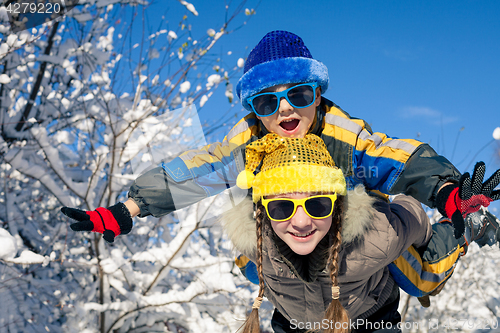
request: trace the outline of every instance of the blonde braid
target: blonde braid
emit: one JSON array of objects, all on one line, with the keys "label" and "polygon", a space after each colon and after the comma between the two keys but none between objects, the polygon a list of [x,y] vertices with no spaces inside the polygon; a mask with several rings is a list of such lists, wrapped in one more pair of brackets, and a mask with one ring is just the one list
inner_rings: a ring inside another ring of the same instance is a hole
[{"label": "blonde braid", "polygon": [[258,296],[254,302],[251,312],[244,325],[242,333],[260,333],[260,324],[259,319],[258,310],[262,302],[264,294],[264,284],[262,262],[262,243],[263,239],[262,234],[262,227],[263,221],[265,214],[265,210],[259,201],[257,205],[256,216],[255,218],[256,222],[257,244],[257,255],[256,262],[257,270],[259,281],[259,289]]},{"label": "blonde braid", "polygon": [[329,265],[330,275],[332,282],[332,291],[334,288],[338,288],[338,283],[337,279],[338,273],[338,267],[339,265],[338,260],[338,256],[341,244],[341,229],[342,229],[341,225],[337,225],[335,238],[334,241],[334,245],[330,248],[329,259]]},{"label": "blonde braid", "polygon": [[349,318],[347,312],[340,303],[339,296],[338,276],[339,266],[339,254],[343,237],[341,235],[342,231],[344,196],[339,196],[335,205],[335,211],[332,220],[332,225],[331,232],[333,235],[333,244],[330,249],[329,254],[329,265],[330,275],[332,282],[332,300],[325,313],[325,319],[327,319],[329,323],[333,323],[333,327],[331,324],[323,333],[349,333]]},{"label": "blonde braid", "polygon": [[263,239],[262,234],[262,230],[263,220],[265,216],[265,209],[261,204],[258,208],[256,216],[256,221],[257,243],[257,268],[259,280],[259,297],[263,297],[264,291],[264,282],[262,262],[262,243]]}]

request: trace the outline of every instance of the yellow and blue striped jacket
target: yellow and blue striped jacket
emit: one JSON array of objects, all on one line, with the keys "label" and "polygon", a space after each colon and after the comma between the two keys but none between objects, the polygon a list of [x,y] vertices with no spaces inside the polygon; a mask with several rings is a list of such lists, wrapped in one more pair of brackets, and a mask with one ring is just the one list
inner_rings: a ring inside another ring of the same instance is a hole
[{"label": "yellow and blue striped jacket", "polygon": [[[434,198],[441,185],[450,180],[457,180],[461,173],[445,158],[439,155],[428,145],[412,139],[400,139],[390,137],[382,133],[374,132],[364,120],[354,118],[329,100],[323,98],[310,133],[322,137],[334,161],[344,172],[349,190],[362,183],[369,191],[385,196],[402,193],[412,196],[429,207],[434,207]],[[244,170],[244,152],[246,145],[264,136],[268,132],[253,113],[240,120],[231,130],[221,143],[212,144],[197,150],[187,152],[136,179],[129,191],[129,195],[138,205],[141,211],[140,216],[152,215],[158,217],[197,202],[207,197],[215,195],[235,185],[238,173]],[[437,263],[423,262],[415,249],[409,249],[403,256],[394,262],[391,272],[400,286],[408,285],[407,289],[412,295],[419,296],[427,294],[450,276],[457,258],[457,248],[445,257]]]}]

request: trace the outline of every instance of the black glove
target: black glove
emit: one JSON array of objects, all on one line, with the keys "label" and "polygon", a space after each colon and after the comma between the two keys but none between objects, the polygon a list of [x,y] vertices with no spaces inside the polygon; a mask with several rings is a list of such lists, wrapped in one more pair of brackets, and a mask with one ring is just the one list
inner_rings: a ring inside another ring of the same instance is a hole
[{"label": "black glove", "polygon": [[131,231],[133,223],[130,213],[126,206],[122,203],[118,203],[108,208],[100,207],[93,211],[85,211],[78,209],[66,207],[61,208],[62,213],[71,218],[79,222],[70,225],[71,229],[75,231],[90,231],[102,233],[105,240],[110,243],[113,243],[115,237],[121,234],[127,234]]},{"label": "black glove", "polygon": [[465,229],[464,219],[467,215],[478,211],[481,206],[487,207],[493,201],[500,199],[500,190],[493,191],[495,187],[500,184],[500,170],[497,170],[488,180],[483,183],[484,176],[486,168],[484,162],[477,162],[471,179],[469,173],[465,173],[460,179],[459,184],[448,185],[441,189],[437,195],[436,200],[436,205],[438,210],[442,215],[451,219],[455,229],[455,236],[458,240],[464,233]]}]

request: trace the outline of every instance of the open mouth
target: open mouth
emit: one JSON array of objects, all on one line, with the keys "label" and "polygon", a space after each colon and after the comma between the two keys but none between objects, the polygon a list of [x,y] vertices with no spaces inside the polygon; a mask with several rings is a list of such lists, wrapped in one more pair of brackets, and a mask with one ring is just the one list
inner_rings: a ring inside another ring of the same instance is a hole
[{"label": "open mouth", "polygon": [[300,120],[296,119],[289,119],[281,122],[280,125],[284,130],[288,131],[292,131],[296,129],[298,127]]}]

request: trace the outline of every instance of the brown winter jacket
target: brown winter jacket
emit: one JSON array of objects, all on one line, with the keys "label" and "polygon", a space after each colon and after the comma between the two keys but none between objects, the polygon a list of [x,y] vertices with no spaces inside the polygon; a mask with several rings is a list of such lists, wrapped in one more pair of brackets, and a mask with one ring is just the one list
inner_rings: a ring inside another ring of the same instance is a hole
[{"label": "brown winter jacket", "polygon": [[[367,195],[363,187],[358,187],[348,193],[348,207],[343,225],[339,272],[340,300],[348,312],[351,319],[365,318],[382,306],[389,296],[394,286],[394,282],[386,266],[396,259],[413,244],[416,248],[426,245],[432,234],[429,220],[420,203],[409,196],[399,195],[390,203]],[[305,262],[303,257],[299,260],[284,243],[277,238],[269,225],[264,223],[263,234],[263,271],[266,289],[265,296],[291,323],[319,323],[323,318],[324,312],[331,301],[331,280],[327,271],[325,257],[318,254],[321,246],[327,247],[324,240]],[[255,262],[256,237],[252,203],[250,201],[223,215],[222,222],[235,247]],[[305,274],[301,269],[306,266],[310,268]]]}]

